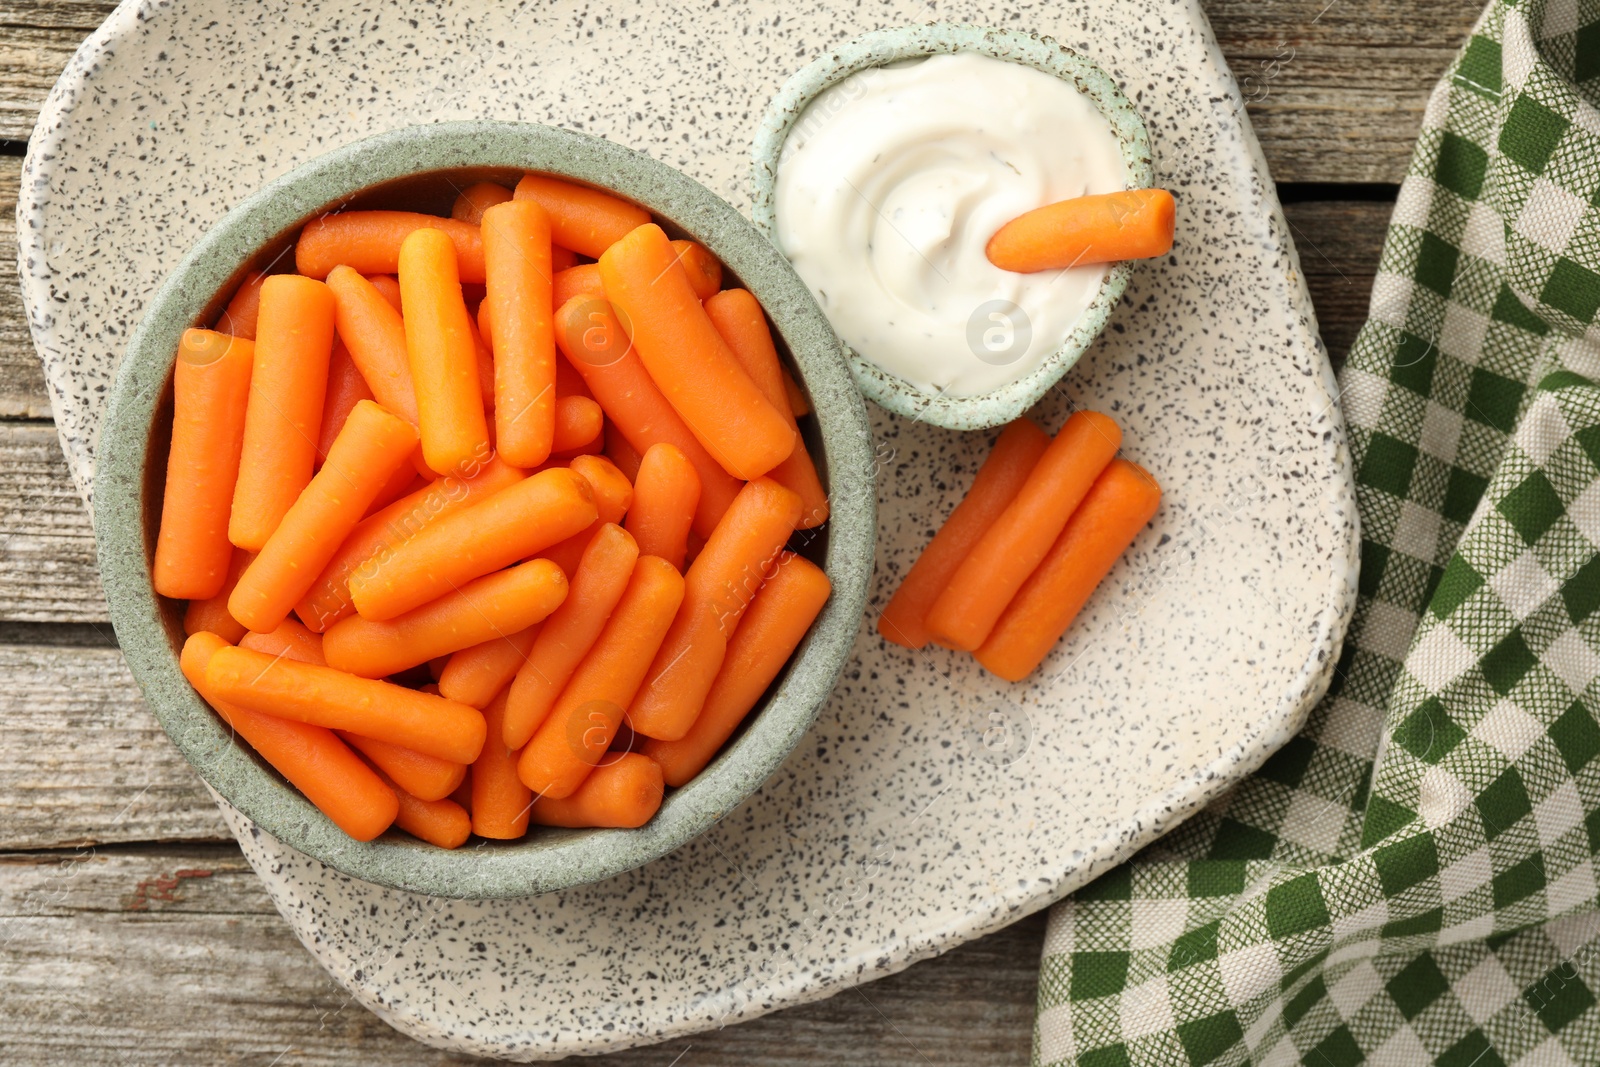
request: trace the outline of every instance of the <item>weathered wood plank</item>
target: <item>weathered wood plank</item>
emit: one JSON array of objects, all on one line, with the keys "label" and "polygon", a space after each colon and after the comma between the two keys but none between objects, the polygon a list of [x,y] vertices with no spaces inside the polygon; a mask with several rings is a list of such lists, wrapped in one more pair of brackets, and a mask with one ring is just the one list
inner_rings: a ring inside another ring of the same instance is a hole
[{"label": "weathered wood plank", "polygon": [[[0,418],[49,418],[51,412],[41,369],[30,338],[17,277],[16,260],[15,210],[22,160],[16,157],[0,157]],[[0,75],[0,86],[5,84]]]},{"label": "weathered wood plank", "polygon": [[119,651],[113,648],[25,646],[0,646],[0,754],[0,849],[39,849],[133,841],[215,840],[229,837],[226,827],[197,775],[172,744],[145,705]]},{"label": "weathered wood plank", "polygon": [[1274,176],[1279,182],[1398,182],[1403,178],[1428,95],[1466,39],[1483,6],[1473,0],[1411,0],[1399,4],[1381,0],[1201,0],[1237,80]]},{"label": "weathered wood plank", "polygon": [[108,614],[96,567],[94,538],[87,512],[67,473],[54,427],[47,423],[0,424],[0,619],[28,621],[106,623]]},{"label": "weathered wood plank", "polygon": [[[1399,5],[1371,0],[1298,0],[1268,4],[1253,0],[1204,0],[1224,52],[1251,99],[1250,109],[1278,181],[1397,181],[1402,176],[1428,90],[1439,77],[1482,5],[1473,0],[1421,0]],[[76,47],[111,9],[109,3],[37,0],[0,6],[0,139],[23,140],[29,136],[41,102]]]},{"label": "weathered wood plank", "polygon": [[[298,944],[235,847],[225,846],[0,855],[0,1018],[4,1018],[6,1062],[13,1067],[65,1063],[244,1063],[441,1065],[480,1062],[435,1051],[405,1038],[353,1003]],[[745,1065],[877,1064],[886,1067],[1027,1062],[1044,917],[1036,917],[854,992],[724,1030],[586,1062],[623,1067]]]},{"label": "weathered wood plank", "polygon": [[1341,366],[1365,318],[1392,204],[1380,202],[1338,201],[1313,201],[1283,205],[1324,340],[1335,367]]}]

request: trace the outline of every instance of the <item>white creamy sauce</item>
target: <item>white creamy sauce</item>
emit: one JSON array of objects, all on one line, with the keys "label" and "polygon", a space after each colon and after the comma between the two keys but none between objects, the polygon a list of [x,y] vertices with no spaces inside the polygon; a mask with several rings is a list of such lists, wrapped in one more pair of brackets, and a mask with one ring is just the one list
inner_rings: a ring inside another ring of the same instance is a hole
[{"label": "white creamy sauce", "polygon": [[776,179],[775,206],[779,243],[847,345],[886,371],[922,387],[955,395],[980,395],[1026,375],[1061,345],[1095,294],[1108,268],[1102,264],[1025,275],[993,267],[984,254],[987,241],[1003,224],[1032,209],[1063,199],[1124,188],[1125,174],[1114,133],[1090,101],[1067,82],[1032,68],[972,53],[956,53],[855,73],[813,101],[795,124],[785,144]]}]

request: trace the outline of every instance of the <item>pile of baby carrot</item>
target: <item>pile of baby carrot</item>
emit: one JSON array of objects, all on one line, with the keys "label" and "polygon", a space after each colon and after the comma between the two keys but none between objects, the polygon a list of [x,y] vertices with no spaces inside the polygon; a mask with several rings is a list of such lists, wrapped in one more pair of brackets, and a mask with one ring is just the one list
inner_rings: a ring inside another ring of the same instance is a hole
[{"label": "pile of baby carrot", "polygon": [[793,533],[826,522],[829,502],[796,422],[811,410],[782,365],[761,307],[747,290],[722,287],[722,265],[698,243],[670,240],[644,209],[604,192],[531,173],[514,188],[478,183],[459,194],[450,218],[398,211],[348,211],[306,224],[295,247],[295,272],[248,277],[213,328],[186,331],[175,363],[173,433],[152,579],[159,595],[187,601],[182,672],[229,727],[352,838],[369,841],[393,825],[440,847],[523,836],[529,825],[636,828],[711,761],[782,670],[831,593],[823,571],[788,548]]},{"label": "pile of baby carrot", "polygon": [[1123,434],[1114,421],[1098,412],[1073,413],[1053,439],[1029,418],[1007,424],[970,488],[907,573],[879,618],[878,629],[883,638],[915,650],[932,643],[972,653],[992,673],[1015,683],[1032,673],[1063,635],[1101,581],[1158,510],[1161,488],[1145,469],[1117,456]]}]

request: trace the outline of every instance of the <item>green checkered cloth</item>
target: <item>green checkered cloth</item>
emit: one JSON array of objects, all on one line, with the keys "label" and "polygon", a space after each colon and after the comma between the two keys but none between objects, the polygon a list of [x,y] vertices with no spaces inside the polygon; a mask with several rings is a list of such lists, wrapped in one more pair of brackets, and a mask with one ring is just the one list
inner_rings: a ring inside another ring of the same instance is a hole
[{"label": "green checkered cloth", "polygon": [[1436,1064],[1440,1067],[1600,1064],[1600,919],[1595,858],[1600,849],[1600,261],[1600,0],[1526,0],[1492,5],[1429,102],[1414,160],[1396,205],[1366,325],[1340,378],[1363,527],[1359,604],[1333,685],[1303,731],[1252,776],[1177,831],[1053,910],[1042,965],[1033,1063],[1043,1066]]}]

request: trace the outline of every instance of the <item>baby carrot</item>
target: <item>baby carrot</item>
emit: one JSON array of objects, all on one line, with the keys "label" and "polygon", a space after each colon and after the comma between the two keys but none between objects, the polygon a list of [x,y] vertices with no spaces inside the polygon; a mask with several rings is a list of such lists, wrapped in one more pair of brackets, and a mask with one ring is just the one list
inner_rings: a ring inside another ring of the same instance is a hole
[{"label": "baby carrot", "polygon": [[690,240],[672,240],[671,244],[676,254],[679,263],[684,269],[692,287],[698,297],[703,301],[720,291],[722,280],[722,264],[703,246]]},{"label": "baby carrot", "polygon": [[260,288],[267,275],[251,270],[234,294],[215,325],[215,331],[239,338],[253,340],[255,336],[259,309]]},{"label": "baby carrot", "polygon": [[793,451],[797,437],[784,418],[750,378],[711,323],[683,271],[672,269],[676,254],[662,229],[650,223],[639,227],[606,250],[599,260],[606,293],[649,374],[686,424],[729,473],[738,478],[755,478],[772,469]]},{"label": "baby carrot", "polygon": [[704,307],[714,326],[744,369],[795,434],[795,445],[789,456],[771,470],[770,477],[798,494],[803,502],[799,529],[809,529],[825,522],[829,514],[829,502],[792,411],[784,384],[782,367],[763,311],[753,295],[744,289],[729,289],[717,293],[705,301]]},{"label": "baby carrot", "polygon": [[496,445],[501,456],[514,465],[530,468],[545,462],[551,452],[556,413],[554,391],[556,359],[552,327],[551,227],[549,217],[539,204],[529,201],[512,201],[495,204],[482,214],[487,293],[484,302],[494,327],[494,394]]},{"label": "baby carrot", "polygon": [[342,544],[295,609],[302,622],[318,633],[355,610],[348,588],[349,576],[362,566],[375,567],[392,549],[438,519],[489,497],[525,478],[525,472],[492,459],[469,474],[453,474],[437,479],[362,520]]},{"label": "baby carrot", "polygon": [[640,455],[657,442],[675,445],[695,467],[701,481],[701,497],[696,512],[694,529],[708,537],[740,489],[741,482],[728,473],[695,436],[656,385],[630,343],[607,302],[582,295],[561,306],[556,313],[556,341],[570,363],[584,379],[608,417]]},{"label": "baby carrot", "polygon": [[440,473],[455,471],[488,448],[488,435],[471,325],[461,295],[453,244],[438,230],[418,229],[406,237],[400,251],[399,271],[408,362],[415,387],[423,451],[428,466]]},{"label": "baby carrot", "polygon": [[1020,418],[1005,426],[962,501],[956,506],[906,574],[879,618],[878,629],[882,637],[908,648],[921,649],[930,638],[925,623],[926,614],[972,548],[1015,497],[1051,440],[1031,419]]},{"label": "baby carrot", "polygon": [[[629,481],[636,484],[643,459],[613,422],[605,425],[605,444],[604,453],[618,468]],[[673,446],[668,445],[681,455],[682,451]],[[697,496],[698,500],[698,473],[696,478]]]},{"label": "baby carrot", "polygon": [[471,818],[466,809],[451,799],[443,798],[427,800],[408,793],[403,787],[397,787],[398,812],[394,824],[411,835],[440,848],[455,849],[465,843],[472,830]]},{"label": "baby carrot", "polygon": [[352,411],[361,400],[374,400],[373,395],[343,342],[336,337],[329,362],[328,383],[323,406],[322,421],[317,444],[317,455],[319,464],[325,460],[329,449]]},{"label": "baby carrot", "polygon": [[1016,495],[974,545],[928,611],[924,622],[932,639],[952,649],[971,650],[982,644],[1005,608],[1040,563],[1099,474],[1113,458],[1121,442],[1121,430],[1108,416],[1081,410],[1070,417],[1043,453]]},{"label": "baby carrot", "polygon": [[640,553],[633,537],[615,524],[606,524],[591,538],[572,574],[568,598],[546,621],[517,670],[510,688],[503,738],[511,748],[521,748],[544,720],[584,656],[590,650],[627,587]]},{"label": "baby carrot", "polygon": [[[512,190],[493,182],[478,182],[461,191],[452,205],[451,218],[473,225],[481,225],[485,213],[488,208],[512,200]],[[488,253],[486,248],[485,253],[487,262]]]},{"label": "baby carrot", "polygon": [[[456,652],[445,666],[438,683],[441,696],[482,709],[502,690],[508,687],[527,658],[541,627],[535,625],[507,636],[498,636]],[[568,600],[573,595],[569,587]]]},{"label": "baby carrot", "polygon": [[1161,501],[1161,488],[1142,467],[1117,458],[1108,465],[1073,514],[1045,558],[1001,616],[986,641],[974,654],[983,667],[1012,682],[1019,681],[1037,668],[1126,549],[1154,515]]},{"label": "baby carrot", "polygon": [[604,299],[604,288],[600,276],[598,264],[589,263],[575,266],[555,274],[553,280],[552,306],[558,308],[575,296],[584,295]]},{"label": "baby carrot", "polygon": [[663,443],[651,447],[640,462],[634,486],[634,501],[627,515],[627,529],[638,540],[642,554],[659,556],[683,571],[687,545],[687,539],[700,493],[699,477],[693,466],[675,446]]},{"label": "baby carrot", "polygon": [[258,551],[312,477],[334,331],[334,297],[322,282],[292,275],[273,275],[264,282],[238,476],[234,491],[229,528],[229,539],[238,547]]},{"label": "baby carrot", "polygon": [[[366,757],[378,770],[387,783],[420,800],[431,801],[448,796],[460,783],[466,772],[465,766],[346,731],[334,731],[339,738]],[[291,620],[287,620],[271,633],[248,633],[239,643],[241,648],[319,665],[327,665],[322,650],[322,636]]]},{"label": "baby carrot", "polygon": [[292,505],[235,588],[229,602],[229,614],[256,632],[272,631],[307,592],[348,535],[362,519],[374,497],[416,446],[416,429],[372,401],[364,399],[354,410],[330,449],[326,463]]},{"label": "baby carrot", "polygon": [[526,174],[517,186],[514,194],[516,201],[535,201],[548,212],[554,244],[592,258],[597,258],[613,243],[635,228],[649,222],[650,216],[644,209],[608,193],[541,174]]},{"label": "baby carrot", "polygon": [[470,763],[478,757],[485,735],[484,719],[478,709],[383,681],[360,678],[335,669],[230,646],[216,651],[205,671],[206,686],[220,700],[268,715],[361,734],[456,763]]},{"label": "baby carrot", "polygon": [[650,667],[645,683],[628,709],[630,724],[639,734],[663,740],[679,739],[689,730],[722,664],[728,638],[747,604],[765,579],[798,520],[801,506],[797,495],[765,476],[746,485],[685,575],[684,603]]},{"label": "baby carrot", "polygon": [[630,751],[613,761],[596,767],[570,797],[559,799],[542,796],[532,802],[531,819],[537,825],[574,828],[636,828],[648,822],[660,808],[664,795],[664,783],[661,768],[648,757]]},{"label": "baby carrot", "polygon": [[348,267],[338,266],[328,273],[326,284],[334,296],[336,325],[341,339],[375,399],[390,411],[415,425],[418,421],[418,406],[407,353],[405,328],[400,314],[376,284]]},{"label": "baby carrot", "polygon": [[502,692],[483,709],[488,735],[482,752],[473,764],[471,817],[473,832],[484,838],[507,840],[523,837],[527,829],[532,793],[520,779],[517,772],[518,753],[503,742],[503,728],[507,696]]},{"label": "baby carrot", "polygon": [[477,367],[481,403],[486,417],[486,421],[491,437],[490,444],[496,444],[493,440],[495,401],[495,364],[492,348],[469,314],[468,320]]},{"label": "baby carrot", "polygon": [[305,225],[294,249],[298,273],[317,279],[325,278],[334,267],[344,264],[363,274],[397,274],[402,244],[411,233],[424,228],[436,229],[450,238],[458,263],[461,282],[483,283],[485,275],[480,227],[452,219],[405,211],[372,210],[346,212],[324,216]]},{"label": "baby carrot", "polygon": [[375,838],[394,822],[399,804],[393,791],[327,728],[284,719],[238,705],[215,693],[207,678],[218,652],[237,652],[216,635],[202,632],[187,639],[179,661],[186,678],[232,729],[342,830],[360,842]]},{"label": "baby carrot", "polygon": [[323,650],[330,666],[367,678],[387,677],[432,659],[499,637],[513,635],[545,619],[567,596],[567,579],[557,566],[546,560],[535,560],[470,581],[459,589],[387,621],[379,622],[356,616],[344,619],[327,630]]},{"label": "baby carrot", "polygon": [[563,396],[554,404],[552,452],[564,452],[584,446],[601,434],[604,426],[604,416],[600,405],[592,399],[580,396]]},{"label": "baby carrot", "polygon": [[228,643],[237,643],[247,632],[247,628],[228,613],[227,602],[239,579],[256,555],[234,547],[222,589],[215,596],[202,600],[191,600],[187,606],[183,621],[185,635],[191,635],[201,632],[215,633]]},{"label": "baby carrot", "polygon": [[390,274],[372,274],[363,276],[379,293],[398,314],[402,309],[402,300],[397,276]]},{"label": "baby carrot", "polygon": [[152,568],[153,585],[158,594],[177,599],[204,600],[219,593],[224,585],[234,549],[228,538],[229,519],[240,460],[254,354],[253,342],[208,330],[188,329],[182,336],[174,369],[174,410],[161,522]]},{"label": "baby carrot", "polygon": [[786,552],[779,557],[773,576],[760,588],[729,642],[725,660],[693,725],[683,737],[674,741],[648,740],[641,751],[662,766],[666,783],[680,787],[701,772],[771,685],[807,632],[830,594],[831,584],[824,572],[802,557]]},{"label": "baby carrot", "polygon": [[582,475],[564,468],[551,468],[521,480],[482,501],[443,516],[421,528],[410,539],[360,566],[349,577],[349,589],[358,612],[369,619],[383,622],[454,590],[471,580],[531,556],[588,526],[597,515],[593,490]]},{"label": "baby carrot", "polygon": [[1033,272],[1165,255],[1173,247],[1175,205],[1171,193],[1157,189],[1141,189],[1075,197],[1032,210],[1006,223],[988,242],[986,251],[989,261],[1001,269],[1019,272]]},{"label": "baby carrot", "polygon": [[541,555],[555,563],[568,575],[573,574],[589,543],[605,524],[621,524],[633,501],[633,487],[617,467],[602,455],[575,456],[569,463],[570,469],[582,475],[594,491],[597,517],[586,529],[543,551]]},{"label": "baby carrot", "polygon": [[552,269],[555,274],[578,265],[579,256],[569,249],[556,245],[552,245]]},{"label": "baby carrot", "polygon": [[681,604],[684,593],[684,579],[666,560],[640,556],[623,596],[592,647],[572,675],[553,708],[522,751],[518,765],[519,778],[536,793],[557,799],[571,796],[607,750],[648,667]]},{"label": "baby carrot", "polygon": [[782,372],[785,390],[788,398],[791,413],[797,419],[811,413],[812,409],[809,398],[786,368]]}]

